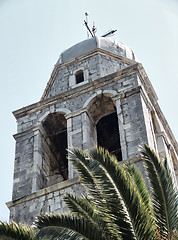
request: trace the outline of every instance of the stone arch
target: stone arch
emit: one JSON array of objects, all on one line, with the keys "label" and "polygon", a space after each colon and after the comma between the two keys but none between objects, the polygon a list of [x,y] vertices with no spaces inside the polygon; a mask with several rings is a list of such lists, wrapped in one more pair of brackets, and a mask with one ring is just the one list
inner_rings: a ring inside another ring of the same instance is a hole
[{"label": "stone arch", "polygon": [[[92,128],[89,132],[95,132],[94,136],[96,136],[95,144],[96,144],[103,147],[116,156],[118,160],[122,160],[122,158],[120,140],[118,121],[117,112],[116,106],[111,96],[115,95],[114,94],[109,92],[102,92],[96,96],[89,99],[91,100],[87,102],[87,107],[86,107],[89,118],[92,123]],[[91,129],[91,123],[90,124],[89,124]]]},{"label": "stone arch", "polygon": [[93,99],[95,99],[96,96],[103,94],[106,96],[108,96],[112,98],[113,97],[117,95],[117,92],[114,90],[103,90],[105,91],[98,90],[97,92],[88,98],[85,102],[83,106],[83,108],[87,108],[90,103],[91,103]]},{"label": "stone arch", "polygon": [[48,115],[52,113],[58,112],[63,114],[66,115],[72,112],[68,109],[66,108],[59,108],[55,110],[49,110],[44,113],[38,120],[38,124],[41,124]]},{"label": "stone arch", "polygon": [[87,111],[90,116],[95,125],[100,119],[100,118],[105,116],[111,113],[116,112],[116,107],[111,97],[106,95],[102,93],[100,94],[95,96],[90,102],[87,107]]}]

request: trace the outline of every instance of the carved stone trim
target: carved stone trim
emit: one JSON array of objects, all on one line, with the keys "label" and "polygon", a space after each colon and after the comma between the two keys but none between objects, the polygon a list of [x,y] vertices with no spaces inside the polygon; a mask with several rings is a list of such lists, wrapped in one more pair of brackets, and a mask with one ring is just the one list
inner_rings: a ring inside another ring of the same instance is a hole
[{"label": "carved stone trim", "polygon": [[78,177],[76,178],[75,178],[68,180],[62,182],[51,186],[40,190],[31,194],[27,195],[27,196],[20,199],[18,199],[14,201],[7,202],[6,204],[9,209],[15,206],[23,203],[28,202],[32,200],[48,194],[57,191],[61,190],[81,182],[80,181]]}]

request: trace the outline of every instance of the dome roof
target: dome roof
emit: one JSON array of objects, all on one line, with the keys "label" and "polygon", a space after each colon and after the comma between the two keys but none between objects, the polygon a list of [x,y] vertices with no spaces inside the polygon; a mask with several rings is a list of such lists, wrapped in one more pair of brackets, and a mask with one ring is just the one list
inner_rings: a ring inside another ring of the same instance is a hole
[{"label": "dome roof", "polygon": [[123,44],[115,40],[106,38],[104,37],[96,37],[98,36],[91,38],[83,41],[62,52],[57,62],[57,64],[59,64],[86,53],[95,49],[98,48],[105,50],[118,55],[121,56],[125,57],[132,60],[136,60],[136,58],[134,52],[129,48]]}]

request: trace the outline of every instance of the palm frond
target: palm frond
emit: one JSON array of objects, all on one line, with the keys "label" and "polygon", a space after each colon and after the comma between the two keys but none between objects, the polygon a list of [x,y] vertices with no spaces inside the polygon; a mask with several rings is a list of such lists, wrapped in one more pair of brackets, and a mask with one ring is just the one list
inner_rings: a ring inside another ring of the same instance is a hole
[{"label": "palm frond", "polygon": [[168,166],[167,159],[165,156],[164,165],[165,171],[165,175],[167,175],[167,186],[165,190],[167,194],[166,194],[168,214],[169,230],[169,235],[171,235],[175,233],[173,232],[178,232],[178,197],[177,190],[174,183],[171,172]]},{"label": "palm frond", "polygon": [[[69,159],[73,164],[75,168],[78,172],[82,183],[82,185],[86,187],[86,193],[89,198],[96,202],[95,207],[96,205],[99,209],[100,207],[100,212],[102,212],[106,214],[109,211],[107,205],[106,201],[105,201],[101,186],[99,183],[98,178],[96,174],[91,165],[91,164],[93,161],[90,156],[83,151],[77,148],[75,148],[71,151],[69,151]],[[99,164],[96,160],[94,163],[95,164],[95,168],[97,168]]]},{"label": "palm frond", "polygon": [[[106,240],[106,239],[103,235],[103,231],[100,231],[100,230],[97,226],[92,224],[85,219],[81,217],[80,218],[73,216],[69,214],[61,214],[63,215],[57,214],[47,214],[39,216],[36,220],[35,225],[40,229],[41,229],[35,237],[36,240],[44,237],[50,235],[54,236],[54,232],[56,231],[55,235],[56,237],[58,233],[63,235],[63,230],[65,229],[69,230],[66,232],[64,231],[65,234],[69,234],[69,233],[73,234],[74,239],[76,239],[80,237],[84,239],[102,240]],[[89,229],[90,231],[87,230]],[[60,236],[59,234],[58,237]]]},{"label": "palm frond", "polygon": [[14,222],[10,222],[9,224],[4,222],[0,221],[0,239],[4,239],[21,240],[32,240],[35,234],[34,229],[31,227],[27,225],[23,224],[18,224]]},{"label": "palm frond", "polygon": [[147,188],[145,184],[145,182],[142,175],[135,165],[131,164],[129,164],[125,166],[125,170],[129,173],[132,179],[132,182],[135,184],[136,188],[138,191],[143,201],[150,211],[151,211],[151,203],[150,196],[148,192]]},{"label": "palm frond", "polygon": [[[146,206],[142,204],[143,202],[133,184],[131,179],[123,167],[121,167],[116,158],[111,156],[108,152],[101,148],[95,148],[90,151],[90,154],[94,160],[98,161],[101,165],[103,169],[104,169],[109,180],[108,182],[113,186],[108,190],[114,190],[116,194],[115,195],[116,197],[120,196],[124,204],[125,210],[128,216],[127,219],[128,219],[133,230],[132,235],[134,231],[135,238],[140,239],[153,239],[155,227],[153,221],[152,217],[149,210]],[[104,177],[103,175],[103,171],[100,171],[99,175],[101,179],[99,180],[103,181]],[[107,186],[105,183],[105,192],[107,196]],[[113,211],[115,206],[115,202],[113,205]],[[115,215],[114,210],[113,213]]]},{"label": "palm frond", "polygon": [[[78,149],[73,149],[69,154],[69,158],[79,173],[82,183],[87,187],[86,189],[92,197],[94,204],[97,208],[107,219],[109,223],[109,227],[113,233],[113,235],[117,236],[121,235],[123,239],[135,239],[134,230],[133,232],[132,225],[130,219],[128,219],[128,215],[125,210],[125,206],[124,206],[121,198],[119,193],[113,186],[105,170],[102,168],[100,163],[96,160],[89,154],[84,155],[82,151]],[[87,170],[87,176],[85,173]],[[88,173],[90,174],[88,178]],[[92,181],[90,180],[92,177]]]},{"label": "palm frond", "polygon": [[167,163],[163,164],[158,158],[154,152],[154,151],[150,149],[146,144],[142,153],[142,158],[145,160],[146,168],[150,182],[151,188],[151,194],[152,202],[154,213],[156,217],[159,230],[160,234],[163,239],[171,239],[171,236],[174,234],[178,227],[178,222],[177,209],[178,203],[177,194],[170,172],[168,168]]},{"label": "palm frond", "polygon": [[[102,231],[105,238],[105,239],[109,239],[109,238],[112,234],[114,239],[118,239],[118,236],[117,229],[115,225],[114,231],[115,229],[114,234],[111,227],[110,221],[108,220],[110,215],[107,214],[100,211],[94,201],[90,197],[90,201],[86,196],[75,196],[71,194],[67,194],[64,198],[64,200],[67,206],[70,210],[72,214],[78,216],[79,218],[82,217],[86,219],[86,220],[90,222]],[[117,236],[116,238],[114,238],[114,236]]]},{"label": "palm frond", "polygon": [[[102,192],[97,187],[97,179],[94,174],[89,167],[88,167],[93,160],[91,158],[89,154],[77,148],[75,148],[69,151],[68,150],[69,155],[69,159],[72,163],[75,168],[79,174],[80,179],[83,185],[87,187],[86,190],[86,191],[91,193],[92,195],[101,196],[102,198]],[[96,162],[97,166],[98,165],[100,164]]]},{"label": "palm frond", "polygon": [[57,227],[55,226],[47,226],[49,227],[44,227],[44,228],[40,230],[40,232],[36,235],[34,240],[39,240],[37,239],[44,240],[67,240],[86,240],[86,238],[85,238],[79,234],[69,229]]},{"label": "palm frond", "polygon": [[[98,222],[101,223],[105,224],[105,223],[102,218],[103,214],[101,215],[97,208],[98,207],[94,205],[92,199],[89,200],[87,196],[77,196],[68,193],[64,198],[64,200],[67,206],[72,213],[75,214],[80,217],[81,216],[94,224],[97,224],[98,226]],[[104,227],[106,226],[101,226]]]},{"label": "palm frond", "polygon": [[94,213],[94,209],[90,202],[88,198],[84,196],[78,196],[71,194],[67,193],[63,198],[65,203],[69,209],[72,213],[77,215],[78,216],[82,216],[90,221],[94,221],[91,219]]}]

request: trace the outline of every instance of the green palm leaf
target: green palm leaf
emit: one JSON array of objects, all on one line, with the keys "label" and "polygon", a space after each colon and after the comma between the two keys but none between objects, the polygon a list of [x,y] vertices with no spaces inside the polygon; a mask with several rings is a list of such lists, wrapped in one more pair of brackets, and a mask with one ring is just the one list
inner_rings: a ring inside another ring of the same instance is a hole
[{"label": "green palm leaf", "polygon": [[103,240],[107,239],[103,236],[103,231],[100,231],[100,230],[97,226],[92,224],[85,219],[81,217],[80,218],[73,216],[69,214],[63,215],[55,214],[47,214],[38,217],[35,222],[35,225],[40,229],[41,229],[37,235],[35,237],[36,240],[39,239],[45,239],[48,235],[48,239],[54,239],[53,237],[63,237],[71,234],[74,239],[86,239],[99,240]]},{"label": "green palm leaf", "polygon": [[84,196],[75,196],[71,194],[67,194],[64,198],[64,200],[66,204],[71,211],[73,215],[75,214],[76,216],[85,218],[86,220],[90,222],[98,228],[103,232],[103,237],[104,235],[107,240],[111,234],[110,228],[108,225],[108,221],[104,220],[107,219],[108,219],[106,215],[100,213],[97,208],[93,203],[92,205],[92,199],[89,200],[88,197]]},{"label": "green palm leaf", "polygon": [[7,240],[32,240],[35,234],[33,228],[30,227],[30,226],[22,224],[18,224],[14,222],[10,222],[9,224],[4,222],[0,221],[0,239]]},{"label": "green palm leaf", "polygon": [[36,235],[35,239],[46,240],[67,240],[85,240],[87,239],[77,233],[69,229],[57,227],[55,226],[47,226],[49,227],[44,227],[40,232],[40,234]]},{"label": "green palm leaf", "polygon": [[177,194],[170,172],[167,165],[167,162],[163,165],[161,161],[160,162],[155,153],[145,144],[144,150],[142,152],[142,156],[145,161],[146,165],[146,169],[148,173],[148,177],[150,182],[151,188],[151,194],[153,209],[157,222],[159,230],[160,236],[161,234],[162,239],[170,239],[177,230],[178,226],[177,205],[178,205]]},{"label": "green palm leaf", "polygon": [[[138,193],[137,189],[135,189],[129,176],[122,166],[117,162],[116,158],[113,158],[108,152],[101,148],[94,148],[90,153],[93,159],[99,162],[110,180],[111,187],[116,193],[115,197],[120,194],[120,195],[125,207],[125,209],[129,217],[136,239],[153,239],[155,227],[149,210],[143,202]],[[101,179],[105,179],[102,173],[100,170],[100,172]],[[107,196],[107,184],[105,187],[106,191]],[[114,202],[113,207],[114,211],[115,204]]]},{"label": "green palm leaf", "polygon": [[[89,195],[91,195],[95,205],[100,212],[105,215],[106,218],[109,223],[109,227],[115,236],[115,232],[117,236],[121,235],[123,239],[129,240],[130,239],[135,239],[134,231],[133,231],[131,222],[128,215],[125,210],[125,206],[123,204],[122,200],[118,191],[113,186],[105,170],[101,166],[101,165],[98,161],[93,159],[89,154],[86,154],[82,151],[78,149],[73,149],[69,154],[70,159],[77,170],[81,178],[82,183],[87,187],[86,190]],[[113,157],[110,155],[111,159]],[[108,216],[107,218],[106,213]]]},{"label": "green palm leaf", "polygon": [[136,167],[136,166],[132,164],[127,164],[129,165],[126,165],[125,169],[130,175],[132,179],[132,183],[134,184],[138,191],[143,201],[150,211],[151,211],[151,202],[149,194],[143,178],[143,177],[140,172]]}]

